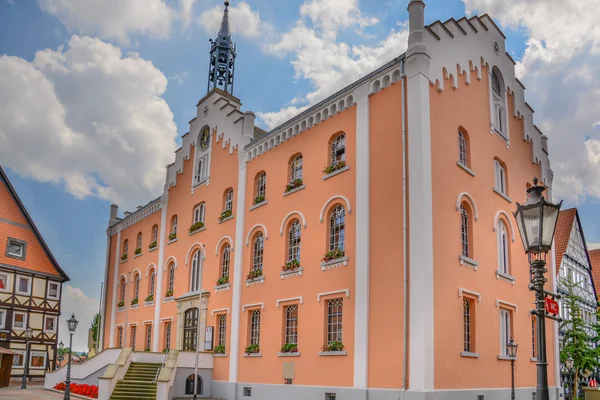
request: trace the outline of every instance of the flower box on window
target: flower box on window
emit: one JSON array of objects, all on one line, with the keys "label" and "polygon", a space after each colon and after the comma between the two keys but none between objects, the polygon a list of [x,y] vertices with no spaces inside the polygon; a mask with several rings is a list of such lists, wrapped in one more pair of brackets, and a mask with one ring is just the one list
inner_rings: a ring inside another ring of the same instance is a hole
[{"label": "flower box on window", "polygon": [[144,351],[146,352],[150,352],[150,348],[145,348]]},{"label": "flower box on window", "polygon": [[150,243],[148,247],[149,249],[153,249],[157,247],[157,241],[154,241]]},{"label": "flower box on window", "polygon": [[141,254],[142,250],[141,248],[136,248],[134,253],[136,254],[134,255],[138,255]]},{"label": "flower box on window", "polygon": [[334,249],[334,250],[327,252],[321,260],[322,262],[326,263],[343,258],[344,256],[345,258],[345,251],[338,248]]},{"label": "flower box on window", "polygon": [[260,348],[258,344],[252,344],[246,347],[244,352],[247,354],[256,354],[260,352]]},{"label": "flower box on window", "polygon": [[138,298],[134,298],[133,300],[132,298],[131,305],[137,305],[138,303]]},{"label": "flower box on window", "polygon": [[126,261],[128,257],[128,256],[127,254],[123,254],[121,258],[122,261]]},{"label": "flower box on window", "polygon": [[229,276],[222,276],[218,278],[217,282],[216,282],[218,286],[228,284],[229,282]]},{"label": "flower box on window", "polygon": [[254,200],[254,204],[258,204],[264,202],[265,200],[265,196],[261,195],[257,196],[256,197]]},{"label": "flower box on window", "polygon": [[285,193],[287,193],[303,185],[303,180],[301,179],[295,179],[287,184],[285,189]]},{"label": "flower box on window", "polygon": [[204,223],[200,221],[195,223],[190,226],[189,231],[190,234],[204,227]]},{"label": "flower box on window", "polygon": [[146,297],[145,302],[152,302],[154,299],[154,295],[150,295]]},{"label": "flower box on window", "polygon": [[226,210],[222,212],[219,218],[219,221],[222,221],[232,216],[232,210]]},{"label": "flower box on window", "polygon": [[117,306],[119,308],[125,307],[124,306],[124,301],[122,301],[118,303]]},{"label": "flower box on window", "polygon": [[346,165],[345,161],[339,161],[337,162],[332,164],[326,167],[323,171],[324,173],[329,174],[335,171],[345,167]]},{"label": "flower box on window", "polygon": [[323,351],[332,352],[344,351],[344,346],[342,342],[342,341],[336,340],[332,341],[323,347]]},{"label": "flower box on window", "polygon": [[173,240],[177,238],[177,233],[170,233],[169,236],[169,240]]},{"label": "flower box on window", "polygon": [[225,346],[223,345],[218,345],[214,347],[213,352],[215,354],[225,354]]},{"label": "flower box on window", "polygon": [[283,353],[296,353],[298,352],[298,348],[297,344],[286,344],[281,348],[280,352]]},{"label": "flower box on window", "polygon": [[282,271],[285,272],[293,271],[299,269],[301,266],[298,260],[294,259],[289,261],[283,266],[282,267]]},{"label": "flower box on window", "polygon": [[251,269],[247,276],[247,279],[254,279],[259,278],[263,276],[263,270],[261,269]]},{"label": "flower box on window", "polygon": [[173,296],[173,290],[169,290],[165,293],[165,297],[168,298]]}]

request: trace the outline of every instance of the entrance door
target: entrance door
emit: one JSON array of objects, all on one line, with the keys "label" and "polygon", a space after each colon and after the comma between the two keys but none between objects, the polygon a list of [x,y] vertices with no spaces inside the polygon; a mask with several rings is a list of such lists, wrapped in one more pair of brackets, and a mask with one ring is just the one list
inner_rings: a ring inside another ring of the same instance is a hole
[{"label": "entrance door", "polygon": [[0,388],[9,387],[12,364],[13,355],[4,354],[0,354]]}]

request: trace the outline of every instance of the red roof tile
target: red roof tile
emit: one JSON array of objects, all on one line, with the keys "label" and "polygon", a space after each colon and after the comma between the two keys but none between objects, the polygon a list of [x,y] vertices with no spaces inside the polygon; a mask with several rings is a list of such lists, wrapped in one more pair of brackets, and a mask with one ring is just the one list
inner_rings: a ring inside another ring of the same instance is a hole
[{"label": "red roof tile", "polygon": [[596,250],[587,251],[590,259],[592,270],[592,276],[595,288],[596,288],[597,294],[600,287],[600,249],[594,249]]},{"label": "red roof tile", "polygon": [[575,207],[567,210],[560,211],[554,238],[555,242],[556,258],[556,274],[559,274],[562,258],[567,248],[569,241],[574,219],[577,211]]}]

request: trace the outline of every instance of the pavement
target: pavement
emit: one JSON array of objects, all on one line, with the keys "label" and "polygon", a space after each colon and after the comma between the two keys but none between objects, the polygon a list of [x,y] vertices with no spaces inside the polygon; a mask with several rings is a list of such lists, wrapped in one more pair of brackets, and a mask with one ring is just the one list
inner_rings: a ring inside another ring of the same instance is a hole
[{"label": "pavement", "polygon": [[36,387],[25,389],[21,389],[18,387],[11,387],[9,388],[4,388],[0,389],[0,399],[5,400],[58,400],[63,398],[63,395],[55,392],[45,390],[41,387]]}]

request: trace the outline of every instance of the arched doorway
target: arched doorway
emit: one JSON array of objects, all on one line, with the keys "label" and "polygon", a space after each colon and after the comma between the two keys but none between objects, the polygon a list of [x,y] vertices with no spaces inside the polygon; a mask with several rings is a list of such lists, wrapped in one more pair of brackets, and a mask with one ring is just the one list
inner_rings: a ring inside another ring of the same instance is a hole
[{"label": "arched doorway", "polygon": [[199,311],[198,308],[191,308],[186,311],[184,315],[184,324],[183,351],[196,351],[197,335]]},{"label": "arched doorway", "polygon": [[[194,376],[193,374],[188,376],[186,380],[185,393],[187,395],[193,395],[194,393]],[[201,376],[197,374],[197,387],[198,389],[196,393],[198,395],[202,395],[203,391],[203,381]]]}]

